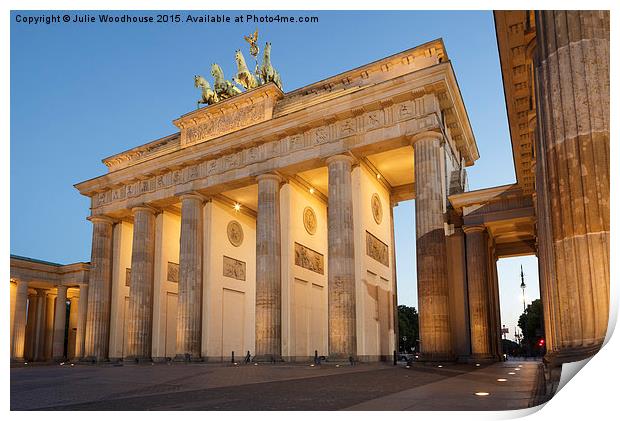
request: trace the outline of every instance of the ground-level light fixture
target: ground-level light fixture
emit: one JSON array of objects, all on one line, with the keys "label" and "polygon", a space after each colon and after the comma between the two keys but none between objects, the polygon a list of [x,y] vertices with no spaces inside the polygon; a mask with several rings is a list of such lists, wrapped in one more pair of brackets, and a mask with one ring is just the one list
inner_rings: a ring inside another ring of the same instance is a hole
[{"label": "ground-level light fixture", "polygon": [[498,378],[497,381],[500,382],[507,382],[507,379],[505,378]]},{"label": "ground-level light fixture", "polygon": [[443,367],[443,365],[439,365],[436,367],[441,368]]},{"label": "ground-level light fixture", "polygon": [[506,374],[510,375],[514,375],[517,373],[513,372],[509,372]]},{"label": "ground-level light fixture", "polygon": [[488,392],[475,392],[474,395],[479,396],[488,396],[491,394]]},{"label": "ground-level light fixture", "polygon": [[518,367],[513,370],[518,371],[522,370],[520,369],[522,368],[518,368]]},{"label": "ground-level light fixture", "polygon": [[476,363],[475,365],[476,367],[480,367],[480,363]]}]

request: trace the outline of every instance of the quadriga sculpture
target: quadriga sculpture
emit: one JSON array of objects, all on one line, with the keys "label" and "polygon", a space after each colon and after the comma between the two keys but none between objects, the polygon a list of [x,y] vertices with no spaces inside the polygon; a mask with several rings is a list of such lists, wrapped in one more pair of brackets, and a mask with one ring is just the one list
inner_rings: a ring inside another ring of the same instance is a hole
[{"label": "quadriga sculpture", "polygon": [[271,48],[271,43],[266,42],[263,55],[263,60],[262,64],[259,69],[259,74],[262,84],[273,82],[282,91],[282,84],[281,79],[279,74],[272,65],[270,60]]},{"label": "quadriga sculpture", "polygon": [[225,79],[223,72],[220,66],[216,63],[213,63],[211,69],[211,73],[214,78],[214,86],[215,92],[220,100],[226,99],[238,94],[241,93],[240,89],[233,85],[231,81]]},{"label": "quadriga sculpture", "polygon": [[208,81],[206,81],[203,77],[199,75],[194,75],[195,85],[196,88],[200,88],[202,93],[201,98],[197,102],[197,109],[200,104],[205,104],[210,105],[219,102],[219,99],[215,91],[212,90],[210,85]]},{"label": "quadriga sculpture", "polygon": [[256,79],[253,75],[249,70],[247,66],[243,55],[240,50],[237,50],[235,54],[235,58],[237,65],[237,73],[235,77],[233,77],[233,81],[238,84],[242,86],[247,90],[257,87],[258,83]]}]

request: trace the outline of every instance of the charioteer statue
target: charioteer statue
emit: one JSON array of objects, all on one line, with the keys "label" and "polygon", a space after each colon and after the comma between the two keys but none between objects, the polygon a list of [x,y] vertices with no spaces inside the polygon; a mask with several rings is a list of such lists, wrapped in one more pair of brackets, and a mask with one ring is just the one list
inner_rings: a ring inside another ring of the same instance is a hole
[{"label": "charioteer statue", "polygon": [[258,38],[258,29],[252,34],[243,38],[250,44],[250,54],[254,57],[256,64],[254,74],[251,73],[240,49],[235,52],[235,59],[237,66],[237,71],[231,82],[225,78],[222,68],[217,63],[213,63],[211,67],[211,74],[214,78],[213,89],[207,80],[200,75],[194,75],[194,83],[195,87],[201,89],[201,97],[197,102],[197,108],[202,104],[211,105],[236,95],[242,92],[235,84],[239,85],[245,92],[267,83],[272,82],[281,90],[283,89],[281,79],[279,74],[271,64],[271,43],[266,42],[263,54],[263,60],[259,67],[257,57],[260,51],[257,44]]}]

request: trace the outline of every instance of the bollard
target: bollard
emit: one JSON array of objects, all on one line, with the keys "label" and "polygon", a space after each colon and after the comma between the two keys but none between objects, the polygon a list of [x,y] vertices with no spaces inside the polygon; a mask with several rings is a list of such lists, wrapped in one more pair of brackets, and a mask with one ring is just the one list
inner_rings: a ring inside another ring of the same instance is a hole
[{"label": "bollard", "polygon": [[232,351],[231,356],[231,363],[234,364],[235,362],[235,356],[234,351]]},{"label": "bollard", "polygon": [[397,352],[395,349],[393,352],[393,365],[397,366]]}]

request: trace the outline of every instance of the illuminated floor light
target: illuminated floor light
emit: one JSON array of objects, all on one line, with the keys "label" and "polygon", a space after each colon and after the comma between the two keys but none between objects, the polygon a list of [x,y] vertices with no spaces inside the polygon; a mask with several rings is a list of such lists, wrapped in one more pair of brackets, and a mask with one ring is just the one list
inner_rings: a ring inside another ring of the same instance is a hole
[{"label": "illuminated floor light", "polygon": [[498,378],[497,381],[500,382],[507,382],[507,379],[503,378]]},{"label": "illuminated floor light", "polygon": [[477,367],[480,367],[480,364],[478,363],[474,365]]},{"label": "illuminated floor light", "polygon": [[436,366],[439,368],[440,368],[444,367],[441,365]]},{"label": "illuminated floor light", "polygon": [[510,375],[514,375],[517,373],[513,372],[509,372],[506,374]]},{"label": "illuminated floor light", "polygon": [[518,367],[522,367],[522,365],[518,365]]},{"label": "illuminated floor light", "polygon": [[491,394],[488,392],[475,392],[474,395],[479,396],[488,396]]},{"label": "illuminated floor light", "polygon": [[520,371],[522,369],[518,368],[513,369],[516,371]]},{"label": "illuminated floor light", "polygon": [[258,366],[258,363],[254,363],[254,366]]},{"label": "illuminated floor light", "polygon": [[337,363],[336,368],[339,368],[341,366],[338,364]]},{"label": "illuminated floor light", "polygon": [[310,364],[310,367],[314,367],[315,365],[314,364]]}]

